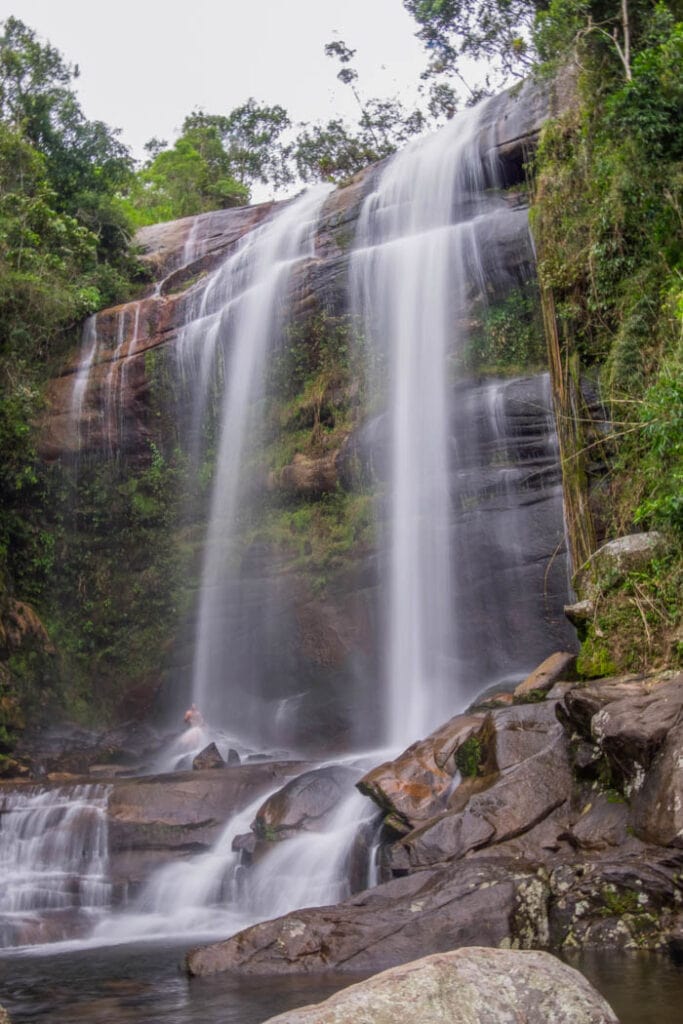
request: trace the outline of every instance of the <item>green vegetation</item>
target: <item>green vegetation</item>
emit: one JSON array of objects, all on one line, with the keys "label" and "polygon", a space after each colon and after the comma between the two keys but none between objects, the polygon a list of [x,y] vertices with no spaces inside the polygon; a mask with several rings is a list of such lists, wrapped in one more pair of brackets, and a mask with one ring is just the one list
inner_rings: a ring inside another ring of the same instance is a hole
[{"label": "green vegetation", "polygon": [[455,756],[455,763],[458,770],[463,777],[475,777],[481,774],[482,767],[485,761],[485,751],[481,740],[475,736],[470,736],[457,750]]},{"label": "green vegetation", "polygon": [[504,297],[486,306],[480,320],[478,327],[470,332],[468,344],[458,364],[458,371],[485,373],[493,375],[502,374],[528,373],[545,366],[546,352],[538,295],[533,285],[530,281],[526,286],[513,289]]},{"label": "green vegetation", "polygon": [[[670,548],[664,567],[655,561],[649,574],[628,580],[598,603],[593,621],[588,624],[578,670],[589,677],[677,662],[681,643],[675,639],[680,618],[683,536],[683,417],[683,223],[681,216],[683,137],[680,115],[682,101],[683,25],[674,20],[674,4],[624,4],[611,36],[586,24],[587,9],[565,2],[549,6],[543,20],[546,45],[554,39],[555,63],[570,44],[579,62],[575,105],[543,131],[536,162],[534,223],[556,401],[559,413],[570,539],[576,564],[583,563],[602,535],[615,536],[654,526],[668,534]],[[579,380],[587,374],[594,376],[611,416],[611,432],[597,430],[583,399]],[[589,494],[586,465],[597,457],[610,467],[608,475]],[[552,21],[560,10],[574,12],[562,29]]]}]

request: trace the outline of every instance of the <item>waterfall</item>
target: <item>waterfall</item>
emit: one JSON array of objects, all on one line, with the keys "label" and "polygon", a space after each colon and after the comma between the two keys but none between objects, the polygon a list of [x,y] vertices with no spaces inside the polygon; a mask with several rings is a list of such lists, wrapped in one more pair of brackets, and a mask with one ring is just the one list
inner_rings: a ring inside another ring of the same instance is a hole
[{"label": "waterfall", "polygon": [[0,891],[0,945],[5,946],[57,940],[86,930],[109,908],[112,888],[108,878],[108,832],[106,810],[109,788],[101,784],[47,789],[30,786],[0,795],[0,867],[4,881]]},{"label": "waterfall", "polygon": [[83,328],[81,344],[81,355],[72,388],[69,418],[72,425],[77,449],[80,449],[83,440],[81,432],[81,424],[84,401],[86,396],[92,368],[98,350],[97,313],[87,319]]},{"label": "waterfall", "polygon": [[[187,329],[181,345],[191,351],[201,334],[200,381],[200,402],[205,403],[204,394],[214,347],[220,345],[223,351],[224,387],[218,449],[208,531],[204,550],[191,696],[200,709],[216,720],[226,720],[237,729],[253,728],[258,711],[258,696],[251,691],[246,694],[244,681],[231,674],[231,645],[237,643],[225,605],[233,600],[239,607],[245,599],[236,580],[234,536],[246,482],[245,459],[254,431],[258,430],[256,419],[257,405],[263,389],[263,371],[267,352],[282,328],[287,292],[293,270],[303,260],[312,258],[317,217],[330,188],[322,185],[304,194],[272,219],[247,235],[235,254],[229,258],[204,291],[199,318]],[[261,631],[257,629],[259,644],[266,641]]]},{"label": "waterfall", "polygon": [[[524,665],[507,656],[503,622],[480,603],[474,615],[471,606],[483,551],[474,548],[468,515],[478,498],[468,493],[467,469],[481,454],[476,433],[458,415],[459,404],[471,407],[477,384],[457,387],[456,367],[467,347],[474,303],[485,304],[490,293],[512,286],[501,249],[513,245],[533,262],[525,211],[509,207],[502,196],[486,192],[499,184],[493,145],[490,112],[498,98],[461,113],[436,135],[412,144],[390,161],[362,206],[351,267],[352,302],[369,350],[369,365],[380,368],[369,381],[375,391],[386,390],[388,453],[384,502],[380,515],[384,528],[382,551],[386,597],[385,680],[388,743],[403,746],[451,716],[498,675],[512,675]],[[492,586],[503,588],[502,603],[513,598],[505,582],[511,559],[505,550]],[[501,648],[495,669],[489,664],[488,648]],[[514,547],[514,524],[506,523],[506,541]],[[479,655],[471,657],[474,639]],[[487,392],[482,395],[486,412]]]}]

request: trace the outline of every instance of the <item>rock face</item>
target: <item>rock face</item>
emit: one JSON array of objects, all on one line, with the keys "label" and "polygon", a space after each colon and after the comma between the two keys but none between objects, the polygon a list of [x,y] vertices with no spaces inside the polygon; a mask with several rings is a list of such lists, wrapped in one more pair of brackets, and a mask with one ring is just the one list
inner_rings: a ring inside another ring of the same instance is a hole
[{"label": "rock face", "polygon": [[[249,928],[225,942],[193,952],[187,961],[191,974],[228,970],[259,974],[333,969],[374,971],[421,955],[475,944],[527,948],[621,947],[666,950],[677,945],[683,926],[683,731],[681,705],[682,675],[661,677],[609,679],[589,684],[556,683],[545,700],[492,709],[483,716],[462,716],[365,776],[360,785],[388,815],[381,857],[385,882],[334,907],[307,909]],[[471,773],[457,782],[453,764],[459,760]]]},{"label": "rock face", "polygon": [[618,1020],[605,1001],[579,972],[542,952],[515,952],[472,947],[451,952],[436,954],[384,972],[335,994],[323,1003],[287,1012],[269,1020],[266,1024],[342,1024],[351,1020],[369,1024],[508,1024],[523,1020],[528,1024],[618,1024]]}]

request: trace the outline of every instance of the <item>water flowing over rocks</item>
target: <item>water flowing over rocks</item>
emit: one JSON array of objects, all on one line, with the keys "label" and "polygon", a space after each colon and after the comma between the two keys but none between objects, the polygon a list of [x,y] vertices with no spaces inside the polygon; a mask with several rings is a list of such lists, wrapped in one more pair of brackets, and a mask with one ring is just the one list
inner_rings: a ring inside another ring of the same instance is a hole
[{"label": "water flowing over rocks", "polygon": [[387,971],[343,990],[322,1003],[287,1012],[271,1019],[265,1024],[338,1024],[361,1020],[367,1024],[512,1024],[523,1019],[528,1024],[617,1024],[618,1020],[606,1002],[577,971],[545,953],[492,950],[473,947],[452,952],[436,954]]},{"label": "water flowing over rocks", "polygon": [[[227,941],[191,953],[187,963],[191,973],[202,974],[225,970],[252,973],[379,969],[428,953],[474,944],[531,948],[625,947],[663,950],[676,948],[683,925],[683,846],[681,825],[683,742],[681,699],[682,676],[608,679],[587,684],[558,681],[545,699],[491,710],[484,715],[457,717],[395,759],[367,773],[358,785],[388,814],[380,856],[381,884],[334,907],[310,908],[247,929]],[[473,773],[462,778],[454,771],[458,760]]]},{"label": "water flowing over rocks", "polygon": [[254,801],[257,797],[300,773],[306,766],[299,762],[269,763],[226,766],[221,772],[211,769],[113,782],[108,811],[112,877],[119,886],[138,886],[160,864],[180,856],[186,857],[209,849],[223,829],[227,819]]}]

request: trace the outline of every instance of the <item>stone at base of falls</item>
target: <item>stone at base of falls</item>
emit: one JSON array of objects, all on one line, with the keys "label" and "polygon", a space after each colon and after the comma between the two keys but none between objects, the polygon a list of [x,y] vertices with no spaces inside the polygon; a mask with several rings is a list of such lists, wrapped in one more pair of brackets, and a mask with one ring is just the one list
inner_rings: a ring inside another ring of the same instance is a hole
[{"label": "stone at base of falls", "polygon": [[277,792],[267,799],[257,812],[253,828],[257,838],[271,841],[289,838],[301,831],[318,831],[328,816],[336,810],[341,800],[352,791],[357,778],[357,773],[341,766],[329,766],[304,773],[289,781]]},{"label": "stone at base of falls", "polygon": [[556,652],[547,658],[514,689],[514,697],[520,699],[536,692],[540,693],[549,691],[555,683],[561,680],[569,680],[575,678],[576,655],[569,652]]},{"label": "stone at base of falls", "polygon": [[521,1020],[531,1024],[619,1024],[617,1017],[603,998],[579,972],[546,953],[535,951],[516,951],[471,947],[464,949],[436,954],[389,970],[338,992],[322,1003],[289,1011],[271,1019],[264,1024],[340,1024],[361,1020],[366,1024],[507,1024]]},{"label": "stone at base of falls", "polygon": [[214,742],[212,742],[196,755],[192,762],[192,770],[198,770],[224,768],[227,762],[223,758]]},{"label": "stone at base of falls", "polygon": [[8,1013],[4,1007],[0,1006],[0,1024],[11,1024],[11,1020]]},{"label": "stone at base of falls", "polygon": [[479,735],[485,722],[485,715],[457,715],[425,739],[412,745],[394,760],[383,764],[367,773],[358,783],[359,790],[372,799],[386,812],[413,827],[431,818],[443,808],[453,784],[453,777],[456,771],[455,754],[469,740]]}]

